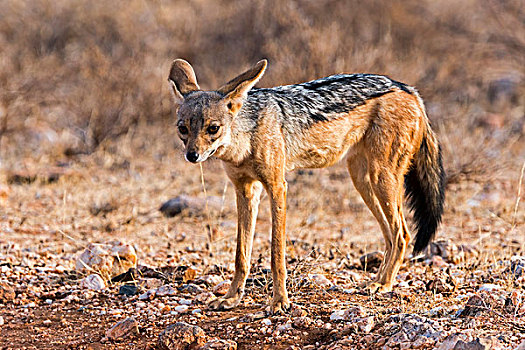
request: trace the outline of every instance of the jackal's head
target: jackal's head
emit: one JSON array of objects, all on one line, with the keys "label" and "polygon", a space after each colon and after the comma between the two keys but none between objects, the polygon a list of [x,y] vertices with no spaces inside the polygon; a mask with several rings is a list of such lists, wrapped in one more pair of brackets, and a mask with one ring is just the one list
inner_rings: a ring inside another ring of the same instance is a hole
[{"label": "jackal's head", "polygon": [[204,161],[220,149],[229,145],[231,138],[231,124],[240,110],[249,90],[254,86],[264,73],[268,62],[263,59],[250,69],[227,83],[216,91],[202,91],[199,86],[193,69],[187,61],[178,58],[172,64],[168,80],[174,91],[175,103],[179,105],[177,116],[177,123],[178,133],[185,146],[185,156],[188,161],[195,163]]}]

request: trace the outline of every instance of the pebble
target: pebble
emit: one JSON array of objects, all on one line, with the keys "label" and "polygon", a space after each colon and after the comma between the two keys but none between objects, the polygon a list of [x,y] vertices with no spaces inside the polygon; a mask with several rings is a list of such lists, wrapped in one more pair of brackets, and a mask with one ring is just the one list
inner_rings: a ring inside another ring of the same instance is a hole
[{"label": "pebble", "polygon": [[307,311],[295,304],[293,304],[291,309],[290,314],[293,317],[302,317],[307,316]]},{"label": "pebble", "polygon": [[325,275],[319,274],[311,274],[310,273],[309,278],[317,287],[324,289],[327,289],[333,286],[333,283],[324,276]]},{"label": "pebble", "polygon": [[201,277],[198,279],[204,282],[208,285],[213,287],[223,281],[223,280],[220,276],[216,275],[206,275]]},{"label": "pebble", "polygon": [[264,319],[263,320],[262,318],[261,323],[266,326],[270,326],[272,323],[272,321],[270,319],[266,318]]},{"label": "pebble", "polygon": [[206,304],[215,299],[216,299],[216,297],[213,293],[209,292],[203,292],[195,297],[195,301],[198,303]]},{"label": "pebble", "polygon": [[308,328],[313,324],[313,320],[309,317],[298,317],[293,320],[293,325],[298,328],[304,328],[304,329]]},{"label": "pebble", "polygon": [[141,300],[151,300],[155,297],[156,293],[156,289],[151,289],[146,292],[140,295],[139,295],[138,299]]},{"label": "pebble", "polygon": [[159,335],[157,343],[157,349],[161,350],[186,349],[196,349],[202,347],[206,341],[206,336],[204,332],[200,327],[191,325],[183,322],[177,322],[177,323],[170,325]]},{"label": "pebble", "polygon": [[134,318],[130,317],[123,320],[117,323],[108,330],[106,332],[106,338],[113,340],[125,338],[131,335],[139,332],[138,327],[138,323]]},{"label": "pebble", "polygon": [[135,268],[137,263],[137,256],[135,250],[131,245],[118,241],[114,241],[103,244],[96,244],[90,243],[79,256],[76,262],[75,269],[80,273],[89,273],[94,271],[107,277],[113,277],[125,272],[131,268]]},{"label": "pebble", "polygon": [[118,294],[121,295],[131,296],[136,295],[138,291],[138,287],[134,285],[126,285],[128,284],[120,286]]},{"label": "pebble", "polygon": [[178,303],[182,305],[191,305],[192,303],[192,301],[187,299],[182,298],[178,300]]},{"label": "pebble", "polygon": [[184,292],[192,294],[199,294],[203,292],[205,290],[199,286],[195,284],[189,283],[191,284],[187,284],[182,287],[181,291]]},{"label": "pebble", "polygon": [[224,296],[228,291],[230,287],[232,281],[226,280],[217,284],[213,289],[213,293],[218,296]]},{"label": "pebble", "polygon": [[179,305],[175,307],[174,310],[179,313],[186,313],[188,311],[189,307],[190,306],[184,305]]},{"label": "pebble", "polygon": [[106,287],[106,283],[104,279],[99,275],[97,274],[92,274],[88,276],[81,280],[80,284],[80,288],[92,290],[97,291],[101,291],[105,289]]},{"label": "pebble", "polygon": [[357,306],[358,307],[353,307],[349,309],[341,310],[337,310],[333,312],[330,316],[330,320],[333,321],[352,321],[356,318],[361,316],[365,313],[361,307]]},{"label": "pebble", "polygon": [[280,332],[284,332],[288,330],[292,329],[292,322],[293,321],[289,320],[287,322],[283,324],[278,326],[277,329]]},{"label": "pebble", "polygon": [[198,350],[236,350],[237,348],[237,344],[235,341],[229,340],[220,339],[216,339],[205,343],[203,347]]},{"label": "pebble", "polygon": [[1,315],[0,318],[0,327],[2,324],[3,326],[5,322],[3,317]]},{"label": "pebble", "polygon": [[492,292],[492,291],[501,289],[502,287],[498,285],[494,284],[483,284],[483,285],[479,287],[478,291],[483,291]]},{"label": "pebble", "polygon": [[164,285],[159,287],[158,287],[155,292],[155,294],[157,297],[168,296],[172,296],[177,294],[178,292],[176,288],[171,285]]},{"label": "pebble", "polygon": [[15,290],[13,288],[9,283],[5,282],[0,282],[0,302],[5,302],[14,300],[16,296]]}]

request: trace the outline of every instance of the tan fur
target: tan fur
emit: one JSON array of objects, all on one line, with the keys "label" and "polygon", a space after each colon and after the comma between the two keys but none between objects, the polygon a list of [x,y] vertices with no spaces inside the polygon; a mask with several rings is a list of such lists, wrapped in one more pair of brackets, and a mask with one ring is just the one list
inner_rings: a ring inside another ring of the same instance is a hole
[{"label": "tan fur", "polygon": [[[287,135],[280,125],[273,110],[267,109],[260,111],[254,132],[238,132],[236,114],[242,106],[242,98],[261,76],[266,66],[265,61],[233,80],[220,89],[221,95],[227,96],[212,103],[203,116],[204,126],[217,119],[222,123],[221,139],[228,140],[216,148],[215,156],[224,161],[225,170],[235,187],[237,195],[238,219],[237,245],[234,276],[231,287],[225,296],[211,303],[210,307],[216,309],[228,309],[238,304],[243,295],[246,279],[249,273],[251,252],[258,206],[262,188],[266,190],[270,198],[272,219],[271,265],[274,284],[271,305],[272,312],[279,312],[288,308],[290,304],[286,288],[285,242],[286,202],[287,185],[284,172],[298,168],[319,168],[329,166],[346,157],[346,162],[355,186],[379,223],[385,240],[385,258],[370,290],[389,291],[402,263],[410,238],[403,212],[404,177],[425,134],[431,133],[422,104],[418,97],[400,89],[370,100],[350,112],[336,117],[331,120],[319,122],[293,135]],[[187,149],[194,148],[204,155],[218,142],[204,132],[205,126],[200,130],[192,131],[187,135],[181,135]],[[187,72],[187,67],[183,64],[183,73],[177,72],[178,68],[172,68],[172,75],[178,77],[190,77],[190,82],[176,82],[173,86],[195,86],[196,82],[191,81],[192,74]],[[183,103],[179,112],[179,125],[190,127],[193,116]],[[227,104],[233,100],[237,103],[234,108]],[[231,130],[237,130],[234,136]]]}]

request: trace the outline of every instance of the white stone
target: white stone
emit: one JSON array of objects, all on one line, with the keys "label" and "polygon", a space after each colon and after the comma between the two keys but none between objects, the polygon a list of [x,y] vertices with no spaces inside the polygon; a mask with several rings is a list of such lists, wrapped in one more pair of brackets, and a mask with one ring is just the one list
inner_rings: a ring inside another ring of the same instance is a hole
[{"label": "white stone", "polygon": [[311,274],[310,273],[309,278],[317,287],[324,289],[327,289],[333,286],[333,283],[329,280],[324,275],[320,274]]},{"label": "white stone", "polygon": [[156,296],[160,297],[161,296],[172,296],[177,294],[177,289],[170,285],[163,285],[156,289],[156,293],[155,291]]},{"label": "white stone", "polygon": [[270,319],[266,318],[262,320],[261,319],[261,323],[266,326],[270,326],[272,323],[272,321]]},{"label": "white stone", "polygon": [[182,298],[178,300],[178,303],[182,305],[191,305],[192,303],[192,301],[187,299]]},{"label": "white stone", "polygon": [[109,278],[125,272],[130,268],[137,266],[137,256],[134,248],[130,245],[118,241],[114,241],[104,244],[89,244],[77,259],[75,267],[76,270],[81,273],[96,273]]},{"label": "white stone", "polygon": [[188,311],[189,307],[190,306],[184,305],[179,305],[174,308],[174,310],[180,313],[186,313]]},{"label": "white stone", "polygon": [[96,274],[92,274],[88,276],[81,280],[80,285],[81,288],[86,289],[97,291],[105,290],[106,286],[106,282],[105,281],[100,275]]},{"label": "white stone", "polygon": [[480,286],[478,290],[480,291],[484,291],[491,292],[495,290],[498,290],[502,288],[501,286],[494,284],[482,284],[484,285]]},{"label": "white stone", "polygon": [[285,323],[277,327],[277,329],[279,332],[283,332],[288,330],[292,328],[292,324],[291,320],[290,320]]},{"label": "white stone", "polygon": [[337,310],[331,313],[330,318],[331,321],[335,321],[344,320],[344,310]]}]

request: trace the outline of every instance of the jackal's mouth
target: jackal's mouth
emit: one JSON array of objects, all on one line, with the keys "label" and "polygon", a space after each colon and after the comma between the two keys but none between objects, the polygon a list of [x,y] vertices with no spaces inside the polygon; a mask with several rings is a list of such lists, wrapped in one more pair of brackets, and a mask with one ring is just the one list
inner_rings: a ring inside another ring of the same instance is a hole
[{"label": "jackal's mouth", "polygon": [[218,149],[214,149],[209,153],[208,157],[211,157],[217,150]]}]

